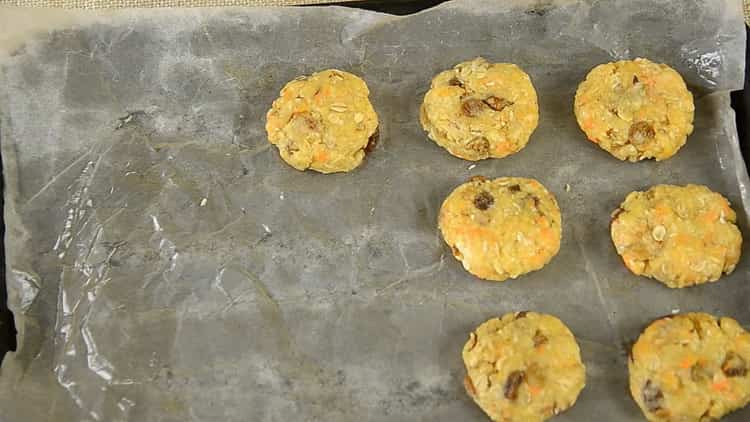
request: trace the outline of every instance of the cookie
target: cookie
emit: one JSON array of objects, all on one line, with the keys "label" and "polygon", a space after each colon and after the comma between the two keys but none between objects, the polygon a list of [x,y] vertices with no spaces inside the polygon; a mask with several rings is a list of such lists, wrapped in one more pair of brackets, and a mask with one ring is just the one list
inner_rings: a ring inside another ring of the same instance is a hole
[{"label": "cookie", "polygon": [[671,157],[685,144],[687,137],[693,130],[694,105],[693,98],[680,74],[668,66],[640,58],[630,61],[622,61],[600,65],[591,70],[576,92],[574,110],[579,125],[589,139],[620,160],[637,161],[650,158],[660,161]]},{"label": "cookie", "polygon": [[731,318],[719,318],[703,313],[688,313],[659,319],[646,328],[633,347],[629,363],[630,392],[648,420],[654,422],[701,422],[716,421],[727,413],[744,406],[750,402],[750,334]]},{"label": "cookie", "polygon": [[517,65],[504,63],[490,63],[481,57],[457,65],[452,69],[440,73],[432,79],[431,87],[425,96],[420,112],[420,122],[430,138],[453,155],[466,160],[479,160],[489,158],[501,158],[521,150],[527,143],[538,122],[538,111],[537,96],[529,76]]},{"label": "cookie", "polygon": [[438,225],[444,239],[456,257],[468,272],[482,279],[500,281],[540,269],[554,257],[559,250],[561,238],[561,214],[554,196],[541,184],[533,179],[506,177],[491,180],[478,176],[456,188],[443,202],[439,215]]},{"label": "cookie", "polygon": [[578,344],[570,330],[555,316],[531,312],[519,312],[486,321],[471,333],[463,349],[463,359],[467,372],[464,383],[467,392],[472,398],[493,421],[512,422],[541,422],[573,406],[579,394],[585,385],[585,367],[581,360]]},{"label": "cookie", "polygon": [[654,278],[674,289],[718,280],[723,273],[731,273],[738,262],[741,252],[742,236],[736,224],[736,215],[726,198],[700,185],[675,186],[670,185],[657,185],[644,192],[632,192],[614,213],[611,228],[611,236],[615,247],[628,269],[635,274]]},{"label": "cookie", "polygon": [[282,159],[297,170],[312,169],[322,173],[343,172],[349,171],[360,165],[365,155],[369,143],[375,140],[378,124],[378,118],[369,99],[369,90],[365,82],[353,74],[338,70],[332,69],[297,78],[290,82],[281,90],[280,97],[274,101],[272,107],[267,114],[266,129],[270,143],[277,146]]}]

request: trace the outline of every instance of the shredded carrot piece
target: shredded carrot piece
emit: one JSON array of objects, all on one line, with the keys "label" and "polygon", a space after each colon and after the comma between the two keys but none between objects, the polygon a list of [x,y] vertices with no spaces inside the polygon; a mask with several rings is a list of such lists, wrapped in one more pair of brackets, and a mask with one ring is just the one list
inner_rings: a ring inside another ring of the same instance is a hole
[{"label": "shredded carrot piece", "polygon": [[696,362],[697,360],[693,355],[685,357],[683,360],[682,359],[679,365],[681,368],[686,369],[692,367]]},{"label": "shredded carrot piece", "polygon": [[711,388],[717,391],[725,392],[726,391],[730,390],[731,386],[728,380],[727,379],[723,379],[723,380],[715,382],[711,385]]},{"label": "shredded carrot piece", "polygon": [[720,212],[714,209],[714,210],[707,211],[703,216],[703,217],[707,223],[710,223],[718,220],[720,216]]},{"label": "shredded carrot piece", "polygon": [[528,383],[528,388],[530,393],[532,396],[536,396],[542,392],[542,388],[541,387],[529,384]]}]

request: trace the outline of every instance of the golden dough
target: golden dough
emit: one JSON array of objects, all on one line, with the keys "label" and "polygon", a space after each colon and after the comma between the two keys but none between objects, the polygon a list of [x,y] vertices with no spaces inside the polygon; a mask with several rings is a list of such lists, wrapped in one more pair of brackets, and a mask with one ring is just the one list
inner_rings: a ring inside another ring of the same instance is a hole
[{"label": "golden dough", "polygon": [[540,269],[554,257],[559,250],[561,237],[561,214],[554,196],[542,185],[534,179],[506,177],[490,180],[479,176],[458,187],[445,199],[439,214],[439,228],[445,241],[451,248],[454,256],[461,262],[467,271],[482,279],[501,281]]},{"label": "golden dough", "polygon": [[617,251],[626,265],[634,274],[652,277],[673,288],[682,287],[718,280],[722,273],[732,273],[740,257],[742,240],[741,234],[735,223],[736,215],[726,198],[704,186],[694,185],[681,186],[657,185],[644,192],[632,192],[614,213],[611,228],[611,237]]},{"label": "golden dough", "polygon": [[277,146],[283,160],[296,169],[300,170],[311,169],[324,173],[349,171],[359,166],[364,157],[370,141],[374,140],[378,126],[378,118],[369,100],[369,91],[364,81],[353,74],[333,69],[318,72],[306,77],[300,77],[288,83],[281,91],[281,95],[273,104],[267,115],[266,129],[269,142]]},{"label": "golden dough", "polygon": [[750,334],[731,318],[716,318],[706,313],[687,313],[663,318],[655,321],[643,332],[633,347],[629,365],[630,389],[632,395],[648,420],[654,422],[701,422],[716,421],[727,413],[744,406],[750,402]]},{"label": "golden dough", "polygon": [[591,70],[576,92],[574,110],[579,125],[589,139],[620,160],[637,161],[650,158],[660,161],[673,156],[685,143],[687,137],[693,130],[694,105],[692,96],[678,72],[663,64],[657,64],[645,59],[637,59],[630,61],[622,61],[600,65]]},{"label": "golden dough", "polygon": [[572,406],[585,385],[585,368],[581,360],[579,347],[572,333],[561,321],[554,316],[531,312],[520,312],[486,321],[470,334],[469,339],[463,349],[463,359],[467,372],[465,387],[467,392],[493,421],[504,422],[542,422]]},{"label": "golden dough", "polygon": [[504,63],[490,63],[481,57],[457,65],[452,69],[440,73],[432,79],[431,87],[425,96],[420,112],[420,121],[429,138],[455,156],[468,160],[478,160],[488,158],[501,158],[517,152],[526,145],[538,122],[538,108],[536,92],[528,75],[516,65]]}]

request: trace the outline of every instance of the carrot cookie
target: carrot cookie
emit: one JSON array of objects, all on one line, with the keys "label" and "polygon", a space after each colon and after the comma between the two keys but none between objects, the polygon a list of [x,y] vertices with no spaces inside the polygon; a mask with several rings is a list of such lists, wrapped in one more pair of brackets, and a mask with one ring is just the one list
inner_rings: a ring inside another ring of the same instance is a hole
[{"label": "carrot cookie", "polygon": [[641,335],[633,347],[629,364],[630,392],[649,422],[701,422],[716,421],[727,413],[742,407],[750,402],[750,334],[731,318],[718,318],[704,313],[688,313],[660,319],[652,323]]},{"label": "carrot cookie", "polygon": [[630,61],[622,61],[599,65],[593,69],[579,86],[575,98],[574,110],[579,125],[589,139],[620,160],[637,161],[653,157],[658,161],[671,157],[685,144],[687,136],[693,131],[694,104],[693,98],[680,74],[668,66],[640,58]]},{"label": "carrot cookie", "polygon": [[298,78],[290,82],[281,90],[280,97],[273,102],[272,108],[268,111],[266,127],[269,142],[277,146],[283,160],[298,170],[312,169],[322,173],[343,172],[349,171],[359,166],[365,155],[368,144],[375,137],[378,126],[378,118],[369,99],[369,90],[364,81],[355,75],[343,71],[330,69]]},{"label": "carrot cookie", "polygon": [[501,158],[517,152],[526,145],[538,122],[538,107],[536,93],[529,76],[516,65],[504,63],[490,63],[481,57],[456,65],[453,69],[441,72],[432,80],[431,87],[425,96],[420,112],[420,122],[430,138],[453,155],[468,160],[478,160],[488,158]]},{"label": "carrot cookie", "polygon": [[740,257],[742,240],[741,234],[735,223],[736,215],[726,198],[704,186],[694,185],[681,186],[657,185],[644,192],[632,192],[614,213],[611,228],[611,236],[617,251],[628,268],[635,274],[654,278],[674,289],[718,280],[722,273],[732,273]]},{"label": "carrot cookie", "polygon": [[512,422],[541,422],[573,406],[579,394],[585,385],[585,368],[581,360],[578,344],[570,330],[555,316],[530,312],[520,312],[487,321],[471,333],[463,349],[463,359],[468,373],[464,382],[467,392],[493,421]]},{"label": "carrot cookie", "polygon": [[443,202],[439,215],[439,228],[445,241],[451,248],[454,256],[460,261],[468,272],[482,279],[500,281],[540,269],[554,257],[559,250],[561,237],[561,214],[554,196],[540,183],[532,179],[505,177],[491,180],[478,176],[456,188]]}]

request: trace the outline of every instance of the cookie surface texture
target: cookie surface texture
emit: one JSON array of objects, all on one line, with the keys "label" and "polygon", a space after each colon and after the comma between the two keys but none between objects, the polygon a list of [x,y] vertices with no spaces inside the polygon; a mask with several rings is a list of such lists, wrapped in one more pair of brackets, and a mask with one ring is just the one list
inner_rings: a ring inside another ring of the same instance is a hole
[{"label": "cookie surface texture", "polygon": [[467,160],[476,160],[505,157],[522,149],[537,126],[539,116],[536,92],[528,75],[518,65],[503,63],[490,63],[481,57],[457,65],[452,69],[441,72],[433,79],[420,110],[420,121],[429,138],[455,156]]},{"label": "cookie surface texture", "polygon": [[554,316],[532,312],[519,312],[486,321],[470,334],[463,350],[463,358],[467,372],[464,383],[467,392],[472,398],[493,421],[504,422],[542,422],[572,406],[585,385],[585,368],[581,360],[578,344],[570,330]]},{"label": "cookie surface texture", "polygon": [[362,79],[348,72],[332,69],[297,78],[290,82],[281,90],[280,97],[274,101],[272,107],[267,113],[266,128],[269,142],[277,147],[282,159],[297,170],[311,169],[322,173],[343,172],[349,171],[360,165],[365,155],[368,143],[376,133],[378,126],[378,118],[369,99],[369,89]]},{"label": "cookie surface texture", "polygon": [[453,254],[468,272],[482,279],[500,281],[540,269],[559,252],[561,237],[561,212],[554,197],[539,181],[524,178],[506,177],[491,180],[477,176],[457,187],[444,201],[439,214],[438,224],[444,240],[451,248]]},{"label": "cookie surface texture", "polygon": [[632,192],[614,213],[610,230],[613,244],[629,270],[635,274],[654,278],[674,289],[718,280],[723,273],[731,273],[740,259],[742,236],[736,224],[736,216],[727,199],[704,186],[696,185],[679,186],[669,185],[657,185],[644,192]]},{"label": "cookie surface texture", "polygon": [[574,111],[579,125],[589,139],[620,160],[636,161],[652,158],[658,161],[671,157],[685,144],[687,137],[693,130],[694,107],[693,98],[680,74],[667,65],[654,63],[644,58],[603,64],[595,67],[579,86],[575,96]]},{"label": "cookie surface texture", "polygon": [[687,313],[659,319],[646,328],[633,347],[629,365],[630,388],[632,396],[648,420],[654,422],[682,421],[689,422],[701,422],[716,421],[727,413],[744,406],[750,401],[750,335],[732,318],[719,318],[703,313]]}]

